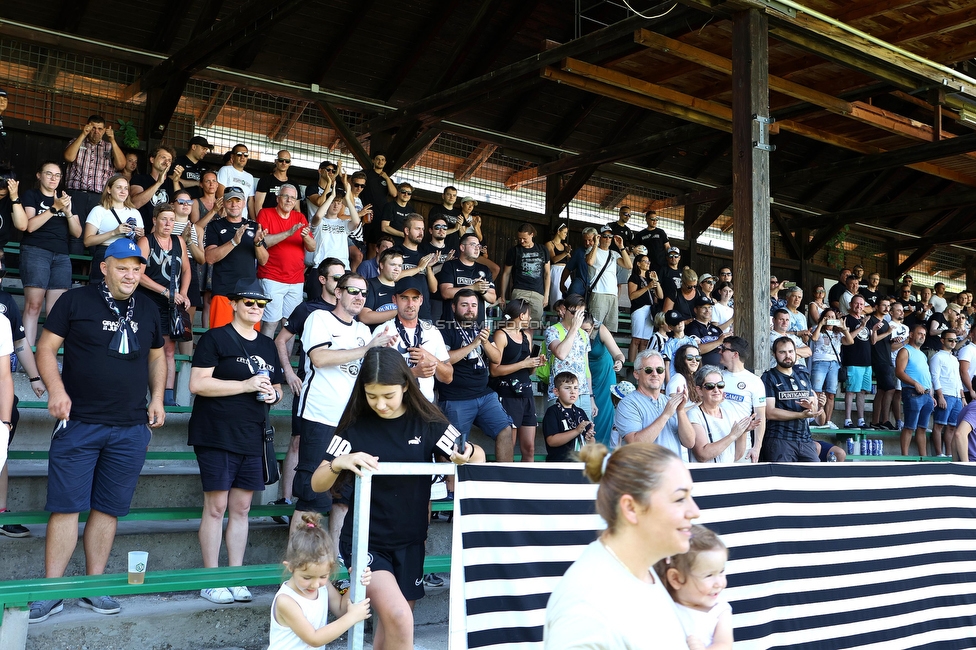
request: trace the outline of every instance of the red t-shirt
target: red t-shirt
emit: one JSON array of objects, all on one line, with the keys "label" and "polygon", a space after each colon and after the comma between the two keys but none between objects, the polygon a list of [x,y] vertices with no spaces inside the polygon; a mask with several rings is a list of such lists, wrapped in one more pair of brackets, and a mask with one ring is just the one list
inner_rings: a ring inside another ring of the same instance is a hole
[{"label": "red t-shirt", "polygon": [[286,219],[281,218],[276,208],[265,208],[258,211],[257,220],[267,235],[273,235],[287,231],[297,223],[301,225],[295,233],[277,244],[268,248],[269,258],[265,266],[258,266],[257,277],[287,284],[300,284],[304,282],[305,267],[304,263],[305,249],[301,233],[303,228],[309,224],[306,219],[298,210],[293,210]]}]

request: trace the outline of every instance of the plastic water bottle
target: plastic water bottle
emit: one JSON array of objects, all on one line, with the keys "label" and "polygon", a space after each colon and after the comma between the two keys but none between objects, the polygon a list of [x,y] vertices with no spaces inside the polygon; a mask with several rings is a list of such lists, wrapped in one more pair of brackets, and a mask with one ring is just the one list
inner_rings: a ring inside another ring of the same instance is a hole
[{"label": "plastic water bottle", "polygon": [[835,452],[831,451],[828,456],[827,462],[838,462],[838,460]]}]

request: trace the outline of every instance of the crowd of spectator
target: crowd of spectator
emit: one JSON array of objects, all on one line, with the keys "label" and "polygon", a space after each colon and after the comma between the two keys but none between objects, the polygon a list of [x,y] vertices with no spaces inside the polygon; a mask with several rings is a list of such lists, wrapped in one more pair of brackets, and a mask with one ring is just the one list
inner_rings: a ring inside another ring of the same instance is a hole
[{"label": "crowd of spectator", "polygon": [[[633,442],[655,442],[689,462],[844,460],[842,449],[813,442],[811,428],[833,428],[834,396],[845,387],[843,428],[900,430],[903,456],[914,439],[920,454],[927,455],[930,416],[932,455],[961,454],[955,435],[962,408],[972,397],[974,309],[970,292],[948,297],[944,283],[919,289],[908,274],[895,286],[858,266],[843,269],[829,292],[817,285],[806,303],[801,286],[771,276],[768,356],[752,360],[750,342],[733,332],[734,286],[731,268],[691,269],[649,210],[639,231],[626,205],[611,224],[582,229],[583,247],[572,248],[568,224],[559,224],[545,243],[532,223],[521,224],[515,241],[493,261],[487,257],[477,201],[448,186],[425,218],[411,202],[414,186],[390,179],[380,152],[369,169],[348,173],[331,160],[320,163],[317,184],[304,187],[290,179],[291,153],[278,151],[271,175],[256,179],[247,171],[248,147],[238,143],[218,170],[203,162],[212,145],[194,136],[181,156],[164,144],[150,154],[147,174],[134,169],[100,116],[92,116],[58,161],[40,164],[34,188],[24,189],[9,168],[0,171],[0,237],[22,231],[19,265],[26,299],[23,324],[16,305],[1,291],[0,352],[16,352],[38,397],[49,391],[49,411],[61,421],[51,451],[52,478],[62,491],[82,496],[70,501],[49,490],[48,576],[60,576],[77,540],[77,513],[93,509],[84,538],[89,573],[103,571],[117,518],[128,510],[141,462],[145,424],[162,426],[167,406],[176,406],[175,351],[192,356],[191,391],[195,394],[188,438],[200,463],[205,509],[199,537],[205,566],[215,566],[223,538],[231,564],[242,564],[247,541],[247,512],[254,491],[263,490],[261,447],[269,407],[281,401],[285,383],[293,393],[292,441],[282,467],[280,504],[295,504],[292,524],[331,510],[330,527],[336,540],[351,496],[346,484],[320,494],[311,483],[324,458],[344,453],[333,447],[364,358],[371,348],[391,348],[400,353],[425,400],[436,405],[464,440],[474,424],[493,441],[496,461],[534,461],[540,421],[548,460],[567,460],[592,441],[613,448]],[[16,417],[11,374],[0,366],[0,419],[14,432]],[[91,256],[90,283],[72,292],[71,256],[87,247]],[[213,587],[200,595],[218,604],[251,599],[246,587]],[[128,392],[100,396],[96,410],[83,397],[95,386],[113,385],[131,369]],[[198,313],[207,329],[196,345],[180,336],[180,318]],[[64,460],[76,454],[83,433],[96,448],[80,470],[64,471]],[[622,297],[628,299],[632,334],[624,351],[618,346]],[[109,486],[103,459],[118,461],[129,483]],[[32,622],[60,611],[60,602],[41,601],[31,608]],[[85,605],[102,614],[119,611],[114,599],[98,596]],[[142,426],[122,447],[106,429]],[[86,355],[107,350],[113,362],[81,366]],[[13,538],[30,534],[23,526],[5,525],[0,532]],[[0,510],[6,507],[6,469],[0,477]],[[875,393],[870,422],[866,418],[867,395]],[[40,338],[37,324],[44,308],[47,318]],[[64,349],[63,372],[54,359]]]}]

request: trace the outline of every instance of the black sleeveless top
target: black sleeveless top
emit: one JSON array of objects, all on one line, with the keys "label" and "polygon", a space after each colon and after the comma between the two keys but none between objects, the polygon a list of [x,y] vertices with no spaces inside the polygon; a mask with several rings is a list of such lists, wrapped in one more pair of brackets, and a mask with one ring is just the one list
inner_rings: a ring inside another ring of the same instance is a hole
[{"label": "black sleeveless top", "polygon": [[[148,278],[165,287],[179,289],[180,283],[182,260],[182,238],[176,235],[171,235],[172,248],[168,251],[163,249],[153,233],[148,233],[147,238],[149,249],[145,274]],[[162,309],[167,309],[169,304],[169,298],[157,292],[140,287],[141,291],[152,299],[155,304]],[[175,280],[171,283],[173,276]]]},{"label": "black sleeveless top", "polygon": [[[523,396],[531,393],[530,369],[524,368],[503,377],[498,377],[498,387],[496,391],[501,395],[507,397]],[[515,364],[527,358],[531,354],[530,342],[524,331],[521,343],[515,342],[507,331],[503,329],[503,332],[508,339],[508,343],[502,353],[500,365],[510,365]]]}]

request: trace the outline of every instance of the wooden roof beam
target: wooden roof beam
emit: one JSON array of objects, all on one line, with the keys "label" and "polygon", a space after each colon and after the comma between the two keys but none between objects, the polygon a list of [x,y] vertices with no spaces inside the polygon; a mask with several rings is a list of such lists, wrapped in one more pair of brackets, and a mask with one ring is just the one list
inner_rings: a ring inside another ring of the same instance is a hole
[{"label": "wooden roof beam", "polygon": [[444,26],[459,4],[460,0],[450,0],[449,3],[438,3],[432,6],[432,11],[427,20],[423,21],[417,31],[413,33],[410,40],[409,57],[396,67],[396,74],[391,75],[389,80],[379,92],[378,96],[386,103],[395,95],[410,73],[437,38]]},{"label": "wooden roof beam", "polygon": [[[480,98],[496,90],[504,88],[523,76],[536,74],[540,69],[553,64],[568,56],[576,56],[613,43],[638,28],[655,24],[659,19],[649,20],[637,15],[572,41],[540,53],[424,98],[397,110],[370,121],[367,126],[367,132],[382,131],[416,119],[425,115],[474,98]],[[649,13],[654,14],[669,10],[674,4],[668,0],[647,9]]]},{"label": "wooden roof beam", "polygon": [[472,178],[475,174],[488,160],[493,153],[498,149],[497,145],[486,143],[479,143],[454,172],[454,179],[459,182],[465,182]]},{"label": "wooden roof beam", "polygon": [[290,131],[299,120],[310,102],[299,100],[294,100],[289,102],[287,109],[279,118],[272,131],[268,135],[269,140],[276,142],[280,142],[284,140]]},{"label": "wooden roof beam", "polygon": [[236,87],[222,84],[217,87],[215,91],[211,96],[205,109],[198,121],[201,128],[210,128],[215,124],[219,114],[229,101]]},{"label": "wooden roof beam", "polygon": [[859,2],[844,3],[845,8],[836,13],[831,17],[848,23],[881,15],[920,4],[927,0],[863,0]]},{"label": "wooden roof beam", "polygon": [[340,30],[338,35],[334,38],[328,39],[328,47],[325,54],[319,61],[319,65],[313,77],[316,83],[322,86],[327,86],[329,72],[345,51],[357,31],[362,25],[375,4],[376,0],[361,0],[358,4],[354,6],[353,16],[348,20],[339,23]]},{"label": "wooden roof beam", "polygon": [[404,163],[401,168],[406,169],[411,169],[416,166],[427,152],[433,145],[441,133],[440,130],[431,128],[416,140],[421,146],[414,151],[410,148],[404,152],[404,156],[412,154]]},{"label": "wooden roof beam", "polygon": [[368,153],[355,134],[338,113],[332,105],[324,101],[316,101],[315,104],[320,110],[349,150],[363,168],[368,168],[372,165],[372,161]]}]

